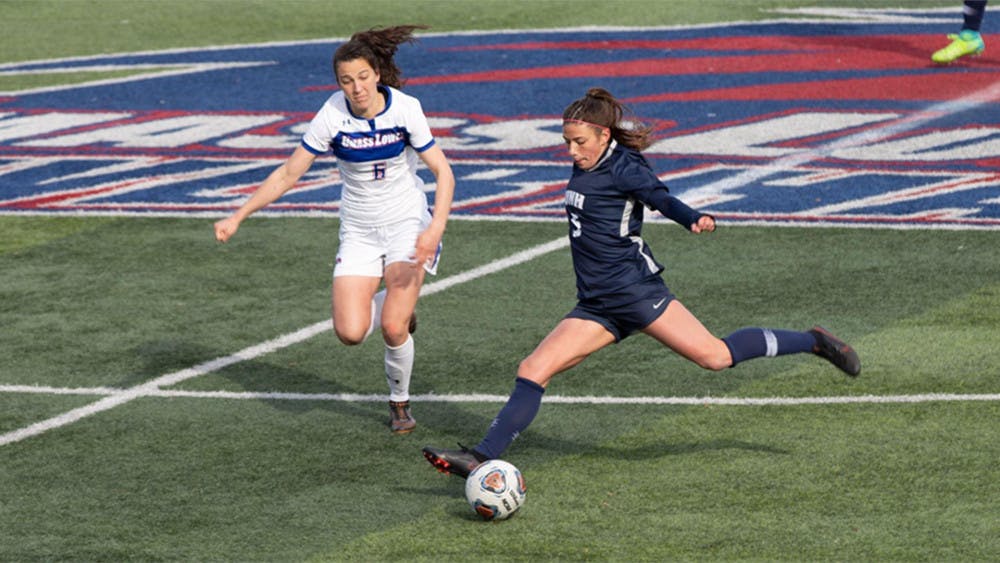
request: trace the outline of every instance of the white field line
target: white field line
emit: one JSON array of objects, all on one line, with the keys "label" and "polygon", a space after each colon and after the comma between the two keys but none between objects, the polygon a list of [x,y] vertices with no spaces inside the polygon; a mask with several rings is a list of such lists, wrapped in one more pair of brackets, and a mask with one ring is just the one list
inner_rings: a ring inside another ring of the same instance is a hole
[{"label": "white field line", "polygon": [[[708,405],[731,406],[782,406],[860,404],[903,404],[945,402],[985,402],[1000,401],[1000,394],[970,394],[929,393],[905,395],[868,395],[812,397],[655,397],[573,396],[545,395],[543,403],[554,404],[626,405]],[[382,403],[388,401],[388,395],[343,393],[238,392],[228,391],[195,391],[154,389],[143,395],[151,397],[271,401],[362,402]],[[124,393],[125,389],[101,387],[89,388],[59,388],[43,386],[0,385],[0,393],[52,394],[61,395],[116,395]],[[506,403],[509,395],[481,394],[431,394],[410,395],[411,402],[430,403]]]},{"label": "white field line", "polygon": [[[19,429],[0,435],[0,446],[23,440],[72,423],[142,397],[154,396],[163,391],[161,387],[171,386],[192,378],[207,374],[237,363],[253,359],[307,340],[323,332],[331,330],[332,326],[328,319],[295,331],[244,349],[228,356],[220,357],[186,369],[164,375],[131,388],[110,390],[105,388],[100,392],[90,394],[106,394],[103,398],[95,402]],[[566,237],[560,238],[522,251],[465,272],[424,285],[421,291],[422,296],[430,295],[462,283],[476,279],[531,260],[552,251],[566,247],[569,243]],[[3,386],[15,391],[23,388],[19,386]]]}]

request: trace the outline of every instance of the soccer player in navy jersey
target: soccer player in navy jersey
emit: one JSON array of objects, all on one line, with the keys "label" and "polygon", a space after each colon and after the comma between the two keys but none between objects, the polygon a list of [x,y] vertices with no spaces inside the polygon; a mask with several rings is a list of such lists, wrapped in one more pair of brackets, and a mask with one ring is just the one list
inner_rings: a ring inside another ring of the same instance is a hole
[{"label": "soccer player in navy jersey", "polygon": [[[385,369],[389,390],[390,429],[397,434],[411,432],[416,424],[410,410],[409,387],[414,359],[415,307],[426,271],[434,274],[454,192],[454,175],[442,150],[436,145],[419,100],[402,92],[401,72],[392,59],[401,43],[413,41],[414,26],[399,26],[356,33],[334,52],[333,69],[340,90],[332,95],[311,121],[300,145],[234,214],[214,224],[216,237],[222,243],[232,237],[247,216],[273,202],[291,189],[319,155],[331,152],[336,157],[343,184],[338,247],[332,285],[332,317],[336,336],[347,345],[361,344],[376,328],[381,328],[385,349]],[[417,169],[419,157],[436,178],[435,203],[432,216]]]},{"label": "soccer player in navy jersey", "polygon": [[579,302],[519,365],[514,390],[479,444],[472,449],[452,450],[426,446],[423,454],[438,470],[464,477],[481,462],[499,457],[536,416],[546,387],[553,376],[574,366],[593,353],[636,332],[643,332],[705,369],[722,370],[752,358],[809,352],[828,360],[851,377],[860,374],[860,360],[852,348],[819,326],[805,332],[763,328],[743,328],[721,339],[714,336],[675,298],[659,274],[664,271],[641,236],[644,205],[652,208],[696,234],[715,230],[715,218],[693,209],[670,194],[639,151],[649,146],[649,129],[641,126],[623,127],[622,120],[625,107],[606,90],[594,88],[568,106],[563,115],[563,136],[575,164],[564,197]]}]

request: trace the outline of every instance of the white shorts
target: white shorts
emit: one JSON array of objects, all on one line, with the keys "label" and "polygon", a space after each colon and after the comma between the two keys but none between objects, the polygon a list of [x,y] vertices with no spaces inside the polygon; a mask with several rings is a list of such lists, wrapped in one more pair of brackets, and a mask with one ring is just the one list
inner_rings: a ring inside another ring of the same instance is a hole
[{"label": "white shorts", "polygon": [[[373,227],[358,227],[341,224],[339,236],[340,240],[333,273],[333,277],[349,275],[355,276],[382,277],[386,266],[395,262],[414,262],[415,246],[418,237],[426,228],[429,222],[413,218],[389,225]],[[424,269],[431,274],[435,274],[441,251],[440,243],[433,259],[424,264]]]}]

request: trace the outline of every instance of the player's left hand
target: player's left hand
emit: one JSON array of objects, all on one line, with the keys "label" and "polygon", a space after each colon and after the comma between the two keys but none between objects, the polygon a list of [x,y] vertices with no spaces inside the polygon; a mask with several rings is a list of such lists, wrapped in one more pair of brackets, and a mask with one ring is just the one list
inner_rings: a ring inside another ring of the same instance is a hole
[{"label": "player's left hand", "polygon": [[415,248],[413,267],[423,267],[425,264],[432,263],[437,253],[442,236],[430,227],[418,236]]},{"label": "player's left hand", "polygon": [[703,213],[696,222],[691,225],[691,232],[697,234],[704,232],[713,232],[716,227],[716,222],[714,217]]}]

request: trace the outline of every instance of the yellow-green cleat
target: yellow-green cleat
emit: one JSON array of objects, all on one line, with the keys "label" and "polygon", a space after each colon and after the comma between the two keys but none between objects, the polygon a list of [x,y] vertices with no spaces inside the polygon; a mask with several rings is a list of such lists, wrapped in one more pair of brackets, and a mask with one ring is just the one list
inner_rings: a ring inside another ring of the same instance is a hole
[{"label": "yellow-green cleat", "polygon": [[959,34],[950,34],[946,37],[953,41],[947,46],[935,52],[931,57],[933,62],[940,64],[950,64],[961,57],[969,55],[977,56],[983,52],[985,48],[985,44],[980,34],[977,32],[969,30],[964,30]]}]

